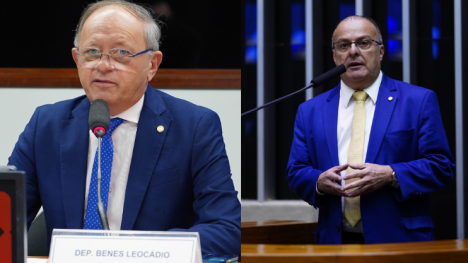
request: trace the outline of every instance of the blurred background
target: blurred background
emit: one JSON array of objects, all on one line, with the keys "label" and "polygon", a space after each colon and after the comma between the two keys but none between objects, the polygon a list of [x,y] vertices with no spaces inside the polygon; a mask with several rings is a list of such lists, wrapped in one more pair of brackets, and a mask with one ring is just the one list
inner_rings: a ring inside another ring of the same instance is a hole
[{"label": "blurred background", "polygon": [[[160,48],[165,56],[160,68],[184,68],[239,69],[241,65],[240,37],[241,33],[240,20],[241,7],[239,1],[193,0],[136,0],[135,3],[141,3],[154,10],[156,16],[161,22],[162,35]],[[65,1],[3,1],[0,13],[0,23],[2,27],[2,57],[0,61],[0,67],[19,68],[75,68],[71,53],[76,26],[85,7],[90,3],[97,2],[90,0],[69,0]]]},{"label": "blurred background", "polygon": [[[450,148],[457,165],[456,177],[449,186],[431,194],[431,210],[436,239],[464,238],[468,216],[465,211],[467,185],[464,179],[465,144],[467,107],[463,104],[467,95],[462,92],[468,85],[468,38],[468,19],[467,15],[468,1],[450,0],[244,0],[242,4],[243,14],[242,108],[243,112],[302,88],[316,77],[335,67],[332,57],[331,40],[332,34],[339,21],[350,15],[362,15],[373,18],[379,25],[384,41],[385,53],[382,63],[382,71],[389,77],[433,90],[437,95]],[[320,87],[295,96],[257,113],[242,117],[242,221],[273,220],[298,220],[317,221],[317,211],[301,200],[289,189],[286,179],[286,169],[293,137],[294,122],[297,109],[301,103],[335,87],[340,82],[338,77]]]}]

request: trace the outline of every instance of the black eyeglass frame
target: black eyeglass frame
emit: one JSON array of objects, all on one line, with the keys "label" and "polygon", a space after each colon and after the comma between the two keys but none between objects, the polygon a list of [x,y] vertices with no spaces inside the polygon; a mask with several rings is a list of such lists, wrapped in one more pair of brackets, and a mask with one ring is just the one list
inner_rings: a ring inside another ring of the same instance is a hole
[{"label": "black eyeglass frame", "polygon": [[335,44],[346,43],[355,44],[357,48],[356,42],[362,41],[366,41],[369,40],[378,44],[378,45],[382,45],[382,42],[377,41],[372,39],[360,39],[362,40],[352,41],[343,41],[332,43],[332,49],[335,49]]}]

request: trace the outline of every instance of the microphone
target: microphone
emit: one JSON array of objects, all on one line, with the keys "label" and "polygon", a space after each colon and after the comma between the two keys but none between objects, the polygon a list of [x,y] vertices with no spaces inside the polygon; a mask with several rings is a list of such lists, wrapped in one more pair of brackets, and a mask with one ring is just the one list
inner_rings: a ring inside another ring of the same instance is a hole
[{"label": "microphone", "polygon": [[107,103],[101,99],[96,99],[91,105],[89,111],[89,115],[88,122],[90,129],[96,137],[101,138],[105,135],[110,125],[110,112]]},{"label": "microphone", "polygon": [[343,65],[345,64],[342,64],[317,77],[310,82],[314,84],[314,87],[317,87],[328,81],[336,76],[340,75],[346,72],[346,67]]},{"label": "microphone", "polygon": [[258,107],[248,111],[241,114],[241,117],[250,113],[255,112],[270,105],[278,102],[312,87],[317,87],[321,85],[329,80],[346,72],[346,67],[342,64],[312,80],[309,85],[299,90],[287,95]]},{"label": "microphone", "polygon": [[98,139],[98,159],[97,182],[97,193],[98,201],[97,205],[98,213],[100,218],[101,224],[103,230],[109,230],[109,227],[107,217],[104,206],[101,199],[101,146],[102,138],[107,132],[109,128],[110,124],[110,112],[107,104],[104,100],[98,99],[91,104],[89,111],[89,115],[88,122],[90,129],[93,133]]}]

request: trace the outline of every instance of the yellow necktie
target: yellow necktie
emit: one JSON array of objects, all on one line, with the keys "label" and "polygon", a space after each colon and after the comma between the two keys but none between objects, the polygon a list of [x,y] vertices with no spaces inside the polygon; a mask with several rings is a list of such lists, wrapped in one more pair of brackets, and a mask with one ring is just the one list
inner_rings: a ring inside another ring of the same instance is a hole
[{"label": "yellow necktie", "polygon": [[[365,101],[368,95],[365,91],[358,91],[354,92],[353,96],[356,100],[352,125],[351,140],[349,147],[348,156],[348,164],[355,164],[362,163],[363,151],[364,146],[365,128],[366,114],[365,105]],[[352,227],[353,227],[358,223],[361,218],[360,205],[360,196],[355,197],[350,197],[352,198],[345,197],[345,217]],[[349,184],[360,179],[358,178],[354,178],[345,181],[345,184]],[[345,174],[349,174],[356,170],[348,167]],[[348,193],[352,191],[357,188],[348,189]]]}]

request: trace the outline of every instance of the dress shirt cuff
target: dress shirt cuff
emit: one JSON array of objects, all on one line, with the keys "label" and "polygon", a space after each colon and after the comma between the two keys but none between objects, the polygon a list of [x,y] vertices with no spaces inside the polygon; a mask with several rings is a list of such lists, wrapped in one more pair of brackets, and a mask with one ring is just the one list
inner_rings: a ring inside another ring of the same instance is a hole
[{"label": "dress shirt cuff", "polygon": [[318,184],[316,184],[316,193],[320,195],[325,195],[325,194],[320,192],[318,189]]}]

